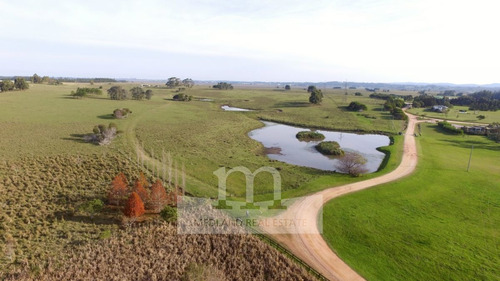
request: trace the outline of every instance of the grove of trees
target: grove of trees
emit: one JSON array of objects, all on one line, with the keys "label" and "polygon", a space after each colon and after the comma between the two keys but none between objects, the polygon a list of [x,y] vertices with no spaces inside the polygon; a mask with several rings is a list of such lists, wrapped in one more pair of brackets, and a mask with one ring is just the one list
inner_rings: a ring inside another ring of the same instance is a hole
[{"label": "grove of trees", "polygon": [[152,90],[149,89],[145,91],[144,90],[142,87],[135,87],[129,90],[129,91],[131,95],[132,99],[139,100],[147,99],[150,100],[153,95],[153,94]]},{"label": "grove of trees", "polygon": [[0,91],[3,92],[11,91],[16,90],[25,90],[29,88],[29,85],[23,77],[16,77],[13,83],[11,80],[7,79],[1,81],[0,84]]},{"label": "grove of trees", "polygon": [[232,90],[234,88],[232,84],[224,82],[220,82],[216,84],[211,87],[215,89],[226,90]]},{"label": "grove of trees", "polygon": [[108,195],[108,202],[110,205],[123,206],[123,212],[126,217],[139,217],[147,211],[155,213],[160,213],[167,205],[176,206],[177,198],[181,193],[178,189],[167,192],[162,182],[158,179],[154,184],[150,185],[145,176],[141,173],[138,179],[137,178],[132,187],[129,187],[126,177],[122,172],[113,179]]},{"label": "grove of trees", "polygon": [[454,105],[465,106],[469,106],[469,109],[472,110],[495,111],[500,109],[500,92],[493,92],[484,90],[486,91],[481,91],[468,95],[463,95],[456,98],[450,100],[450,103]]},{"label": "grove of trees", "polygon": [[127,91],[120,86],[112,86],[111,88],[107,90],[110,99],[115,100],[123,100],[128,99],[128,96]]}]

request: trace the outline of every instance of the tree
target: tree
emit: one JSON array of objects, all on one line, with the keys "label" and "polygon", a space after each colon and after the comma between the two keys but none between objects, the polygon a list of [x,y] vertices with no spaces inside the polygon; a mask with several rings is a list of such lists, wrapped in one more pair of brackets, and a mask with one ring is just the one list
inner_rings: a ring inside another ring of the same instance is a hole
[{"label": "tree", "polygon": [[145,98],[146,95],[145,94],[144,90],[140,87],[133,87],[133,88],[129,90],[131,94],[132,98],[133,99],[137,100],[141,100]]},{"label": "tree", "polygon": [[116,206],[120,205],[121,200],[126,196],[127,192],[127,182],[124,174],[120,173],[114,178],[111,184],[111,188],[108,194],[108,200],[109,204],[116,205]]},{"label": "tree", "polygon": [[115,100],[123,100],[128,99],[127,91],[120,86],[114,86],[107,90],[110,99]]},{"label": "tree", "polygon": [[308,85],[307,91],[308,93],[312,93],[313,90],[316,90],[316,87],[314,85],[310,85],[309,87]]},{"label": "tree", "polygon": [[148,89],[147,91],[146,89],[145,96],[147,100],[151,100],[151,99],[153,95],[153,91],[150,89]]},{"label": "tree", "polygon": [[138,217],[144,214],[145,212],[144,204],[140,197],[136,192],[132,192],[129,197],[126,203],[125,207],[123,211],[124,215],[128,217]]},{"label": "tree", "polygon": [[322,102],[323,94],[321,90],[315,89],[311,92],[311,94],[309,98],[309,102],[315,104],[320,104]]},{"label": "tree", "polygon": [[20,77],[16,77],[14,81],[14,85],[16,89],[20,90],[24,90],[29,88],[29,86],[27,82],[26,82],[24,78]]},{"label": "tree", "polygon": [[149,205],[150,201],[150,196],[148,192],[144,187],[144,185],[138,180],[137,180],[134,185],[134,187],[133,192],[137,193],[140,197],[142,201],[142,202],[146,204],[146,206]]},{"label": "tree", "polygon": [[174,88],[179,86],[180,84],[181,86],[181,79],[176,77],[170,77],[167,82],[166,85],[169,88]]},{"label": "tree", "polygon": [[35,84],[42,83],[43,80],[42,77],[41,77],[35,73],[31,78],[31,82]]},{"label": "tree", "polygon": [[367,106],[359,102],[355,101],[352,101],[347,108],[350,111],[356,111],[367,110]]},{"label": "tree", "polygon": [[182,85],[188,88],[192,88],[193,87],[195,83],[194,82],[191,78],[187,78],[183,80],[182,81]]},{"label": "tree", "polygon": [[291,90],[291,86],[287,84],[286,86],[285,84],[285,90]]},{"label": "tree", "polygon": [[167,194],[163,185],[161,181],[157,180],[152,186],[151,188],[150,205],[151,209],[155,211],[160,211],[167,203],[167,198],[168,200]]},{"label": "tree", "polygon": [[339,158],[338,162],[335,166],[340,172],[349,174],[356,177],[368,171],[365,167],[365,165],[367,161],[364,157],[356,153],[350,152],[346,153],[345,153],[343,157]]},{"label": "tree", "polygon": [[15,86],[13,82],[10,80],[2,80],[4,81],[0,82],[0,91],[3,92],[10,91],[14,90]]},{"label": "tree", "polygon": [[500,142],[500,123],[496,122],[494,122],[488,126],[487,137],[497,142]]}]

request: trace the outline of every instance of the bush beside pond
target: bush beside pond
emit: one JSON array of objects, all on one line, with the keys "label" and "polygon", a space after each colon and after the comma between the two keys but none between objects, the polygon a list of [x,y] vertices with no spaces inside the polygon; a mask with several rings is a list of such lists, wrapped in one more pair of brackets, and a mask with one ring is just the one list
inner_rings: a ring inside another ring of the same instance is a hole
[{"label": "bush beside pond", "polygon": [[325,136],[322,134],[317,132],[311,131],[302,131],[296,134],[296,138],[301,141],[310,141],[321,140],[325,139]]},{"label": "bush beside pond", "polygon": [[340,146],[337,142],[333,141],[324,141],[326,142],[322,142],[315,146],[316,149],[321,153],[325,155],[332,155],[337,156],[344,155],[344,151],[340,148]]}]

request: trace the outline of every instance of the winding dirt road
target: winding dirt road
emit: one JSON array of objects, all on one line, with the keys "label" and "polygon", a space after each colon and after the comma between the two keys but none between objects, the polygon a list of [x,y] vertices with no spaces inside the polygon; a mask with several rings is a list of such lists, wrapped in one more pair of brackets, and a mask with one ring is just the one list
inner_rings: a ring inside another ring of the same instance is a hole
[{"label": "winding dirt road", "polygon": [[[358,191],[389,182],[402,178],[410,174],[414,171],[417,164],[417,152],[414,132],[417,121],[417,116],[407,114],[409,118],[408,127],[404,139],[404,151],[401,163],[394,171],[379,177],[359,182],[331,188],[303,198],[293,203],[287,210],[276,217],[268,218],[262,228],[263,232],[269,235],[282,245],[289,249],[293,253],[326,277],[331,280],[365,280],[361,276],[340,259],[330,248],[321,235],[318,226],[318,215],[323,205],[328,201],[339,196]],[[274,224],[273,221],[293,221],[302,223],[289,226],[285,226],[278,224]],[[295,233],[293,234],[276,234],[278,233]]]}]

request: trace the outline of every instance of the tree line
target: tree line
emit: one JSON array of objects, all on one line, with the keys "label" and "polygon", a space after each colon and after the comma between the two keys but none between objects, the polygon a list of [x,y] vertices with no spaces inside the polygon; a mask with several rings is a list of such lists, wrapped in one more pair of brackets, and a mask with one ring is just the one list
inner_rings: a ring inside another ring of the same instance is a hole
[{"label": "tree line", "polygon": [[481,91],[468,95],[463,95],[456,98],[450,100],[450,103],[454,105],[465,106],[469,106],[470,110],[495,111],[500,109],[500,92],[493,92],[485,90]]},{"label": "tree line", "polygon": [[180,78],[176,77],[169,77],[165,85],[169,88],[174,88],[178,87],[183,86],[187,88],[191,88],[195,85],[194,81],[190,78],[188,78],[181,80]]},{"label": "tree line", "polygon": [[9,79],[5,79],[0,82],[0,91],[3,92],[18,90],[25,90],[29,88],[29,85],[23,77],[16,77],[13,81]]}]

